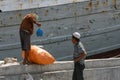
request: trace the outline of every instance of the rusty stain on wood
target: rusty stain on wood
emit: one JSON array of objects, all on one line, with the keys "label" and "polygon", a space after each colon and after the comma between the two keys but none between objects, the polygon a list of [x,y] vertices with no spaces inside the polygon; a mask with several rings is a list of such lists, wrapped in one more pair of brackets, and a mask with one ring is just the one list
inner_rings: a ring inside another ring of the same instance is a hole
[{"label": "rusty stain on wood", "polygon": [[68,6],[67,10],[69,11],[70,9]]},{"label": "rusty stain on wood", "polygon": [[38,2],[37,6],[39,7],[40,6]]},{"label": "rusty stain on wood", "polygon": [[73,0],[73,2],[77,2],[77,0]]},{"label": "rusty stain on wood", "polygon": [[88,11],[89,9],[90,8],[86,8],[84,9]]},{"label": "rusty stain on wood", "polygon": [[101,11],[101,13],[105,13],[107,11],[102,10],[104,11]]},{"label": "rusty stain on wood", "polygon": [[92,2],[90,1],[88,5],[89,8],[92,8]]},{"label": "rusty stain on wood", "polygon": [[96,1],[94,5],[96,9],[97,9],[99,5],[99,1],[97,0]]},{"label": "rusty stain on wood", "polygon": [[91,0],[88,4],[88,7],[84,9],[87,10],[87,11],[91,9],[92,9],[93,4],[92,4]]},{"label": "rusty stain on wood", "polygon": [[22,9],[23,4],[21,2],[19,5],[19,9]]},{"label": "rusty stain on wood", "polygon": [[117,1],[115,0],[113,0],[113,5],[116,10],[117,8]]},{"label": "rusty stain on wood", "polygon": [[56,13],[60,12],[59,11],[59,9],[56,9]]},{"label": "rusty stain on wood", "polygon": [[11,19],[13,19],[13,17],[8,18]]},{"label": "rusty stain on wood", "polygon": [[107,2],[103,2],[103,6],[106,6],[107,4]]},{"label": "rusty stain on wood", "polygon": [[97,0],[96,3],[97,7],[99,5],[99,1]]},{"label": "rusty stain on wood", "polygon": [[78,13],[74,12],[74,16],[77,16],[77,14]]},{"label": "rusty stain on wood", "polygon": [[120,13],[118,13],[119,18],[120,17]]},{"label": "rusty stain on wood", "polygon": [[4,28],[6,25],[7,24],[3,24]]},{"label": "rusty stain on wood", "polygon": [[30,0],[30,3],[33,3],[33,0]]},{"label": "rusty stain on wood", "polygon": [[17,15],[20,17],[22,17],[22,14],[20,13]]},{"label": "rusty stain on wood", "polygon": [[115,20],[116,19],[114,14],[112,14],[112,19]]},{"label": "rusty stain on wood", "polygon": [[55,0],[56,5],[57,4],[57,0]]},{"label": "rusty stain on wood", "polygon": [[116,4],[116,0],[113,0],[114,6]]},{"label": "rusty stain on wood", "polygon": [[49,11],[50,10],[46,10],[45,12],[45,16],[47,16]]}]

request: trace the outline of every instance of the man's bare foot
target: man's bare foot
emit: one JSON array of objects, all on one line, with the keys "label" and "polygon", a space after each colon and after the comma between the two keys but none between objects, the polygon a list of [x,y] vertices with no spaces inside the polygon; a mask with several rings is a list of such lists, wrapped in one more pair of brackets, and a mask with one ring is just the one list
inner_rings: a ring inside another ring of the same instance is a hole
[{"label": "man's bare foot", "polygon": [[23,65],[27,64],[27,62],[23,61],[22,63]]}]

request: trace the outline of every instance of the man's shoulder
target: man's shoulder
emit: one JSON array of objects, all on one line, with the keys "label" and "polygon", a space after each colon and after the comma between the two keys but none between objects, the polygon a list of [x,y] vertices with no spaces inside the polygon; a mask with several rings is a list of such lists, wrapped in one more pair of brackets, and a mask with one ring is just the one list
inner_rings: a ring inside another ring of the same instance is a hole
[{"label": "man's shoulder", "polygon": [[83,45],[81,41],[79,43],[79,48],[80,46],[82,50],[85,51],[84,45]]}]

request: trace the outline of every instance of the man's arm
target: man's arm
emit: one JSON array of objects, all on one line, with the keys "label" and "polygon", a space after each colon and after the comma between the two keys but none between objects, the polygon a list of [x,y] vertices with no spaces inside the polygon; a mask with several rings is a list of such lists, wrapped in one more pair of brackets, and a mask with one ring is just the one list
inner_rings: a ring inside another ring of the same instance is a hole
[{"label": "man's arm", "polygon": [[85,57],[87,54],[85,50],[80,56],[74,59],[74,61],[75,63],[79,61],[84,58],[85,58]]},{"label": "man's arm", "polygon": [[40,22],[38,22],[34,20],[34,22],[36,25],[40,27],[41,26]]}]

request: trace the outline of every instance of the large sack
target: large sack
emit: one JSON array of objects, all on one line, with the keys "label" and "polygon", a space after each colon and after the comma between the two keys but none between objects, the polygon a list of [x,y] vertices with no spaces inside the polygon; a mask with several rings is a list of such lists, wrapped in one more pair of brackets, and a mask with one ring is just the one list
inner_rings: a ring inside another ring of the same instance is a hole
[{"label": "large sack", "polygon": [[[55,59],[50,53],[45,50],[34,45],[31,45],[31,49],[29,53],[28,60],[33,63],[38,64],[52,64],[55,60]],[[24,52],[22,52],[22,56],[24,59]]]}]

